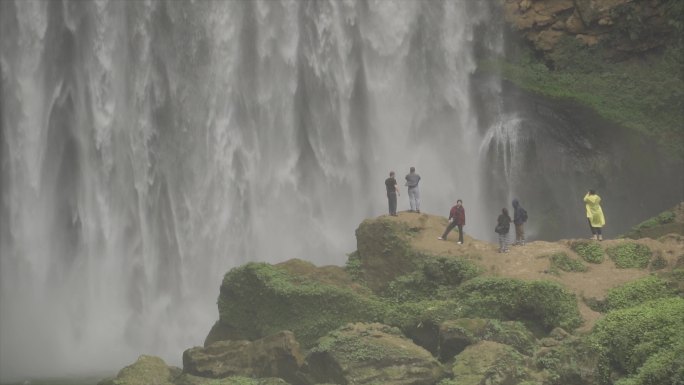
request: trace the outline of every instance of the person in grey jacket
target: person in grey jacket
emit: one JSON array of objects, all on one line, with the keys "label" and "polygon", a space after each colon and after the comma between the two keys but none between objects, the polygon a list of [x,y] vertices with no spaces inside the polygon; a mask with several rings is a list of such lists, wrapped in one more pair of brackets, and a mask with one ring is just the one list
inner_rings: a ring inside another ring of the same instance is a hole
[{"label": "person in grey jacket", "polygon": [[415,172],[415,167],[410,167],[410,173],[405,176],[406,181],[405,185],[408,186],[408,193],[410,204],[410,212],[415,212],[420,213],[420,195],[418,185],[421,179],[420,175]]}]

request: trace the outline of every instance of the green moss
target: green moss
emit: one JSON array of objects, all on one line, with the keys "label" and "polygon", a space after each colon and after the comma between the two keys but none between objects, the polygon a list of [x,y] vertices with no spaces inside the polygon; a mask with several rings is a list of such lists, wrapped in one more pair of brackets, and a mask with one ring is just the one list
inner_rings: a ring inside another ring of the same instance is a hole
[{"label": "green moss", "polygon": [[551,269],[554,270],[559,269],[563,271],[570,272],[584,272],[588,270],[588,267],[581,262],[568,256],[565,252],[560,252],[550,256],[551,265]]},{"label": "green moss", "polygon": [[664,54],[648,56],[639,61],[613,62],[604,55],[604,46],[584,47],[574,38],[567,36],[560,40],[550,60],[554,64],[550,67],[525,46],[518,47],[519,56],[508,56],[508,61],[480,66],[486,69],[498,69],[504,77],[520,87],[546,96],[572,100],[591,108],[607,119],[627,128],[654,138],[675,157],[681,158],[684,153],[684,129],[681,124],[684,107],[684,80],[681,69],[684,64],[681,46],[669,48]]},{"label": "green moss", "polygon": [[667,357],[682,357],[676,353],[681,352],[681,345],[684,338],[684,299],[676,297],[650,301],[638,306],[614,311],[607,314],[605,318],[598,321],[591,336],[593,343],[602,351],[602,364],[604,368],[603,383],[609,383],[610,372],[623,373],[627,376],[637,376],[644,370],[648,369],[649,373],[658,373],[662,376],[663,371],[657,368],[666,368],[679,367],[678,371],[682,371],[681,361],[675,362]]},{"label": "green moss", "polygon": [[519,352],[526,355],[531,355],[536,347],[536,340],[532,334],[523,323],[516,321],[502,321],[493,319],[465,318],[445,321],[440,326],[440,355],[442,360],[446,360],[451,358],[462,350],[465,346],[474,344],[481,341],[493,341],[511,346]]},{"label": "green moss", "polygon": [[652,255],[652,251],[647,246],[631,242],[629,243],[624,243],[607,249],[606,252],[619,268],[645,268],[647,267]]},{"label": "green moss", "polygon": [[587,262],[598,264],[602,263],[604,259],[604,253],[602,249],[598,243],[589,241],[576,241],[571,244],[571,249],[574,251]]},{"label": "green moss", "polygon": [[362,266],[357,250],[348,255],[347,261],[345,265],[345,270],[353,280],[359,282],[363,282],[363,275]]},{"label": "green moss", "polygon": [[219,299],[220,322],[243,334],[245,339],[257,339],[284,330],[290,330],[294,332],[299,342],[306,347],[310,346],[321,336],[349,322],[381,320],[389,309],[383,302],[371,295],[364,296],[348,288],[325,284],[302,277],[292,275],[272,265],[261,263],[250,263],[229,271],[224,278]]},{"label": "green moss", "polygon": [[194,376],[185,373],[174,380],[174,385],[290,385],[285,381],[278,378],[251,378],[239,376],[233,376],[220,379],[216,379]]},{"label": "green moss", "polygon": [[160,385],[172,385],[172,374],[170,369],[163,360],[155,356],[141,355],[134,363],[124,368],[120,371],[115,379],[107,380],[100,382],[101,385],[147,385],[151,384]]},{"label": "green moss", "polygon": [[669,287],[668,282],[660,278],[653,276],[649,276],[644,278],[633,281],[609,290],[606,296],[605,306],[607,311],[626,308],[639,305],[645,302],[656,299],[670,297],[675,295],[674,291]]},{"label": "green moss", "polygon": [[505,345],[493,342],[482,342],[467,348],[460,354],[456,358],[452,370],[454,377],[453,384],[466,385],[493,384],[493,385],[516,384],[525,380],[529,379],[530,375],[525,363],[525,358],[519,353],[510,347]]},{"label": "green moss", "polygon": [[458,297],[463,307],[463,314],[470,316],[522,321],[529,325],[548,331],[557,326],[571,331],[582,323],[578,310],[576,296],[556,282],[546,281],[526,281],[509,278],[488,278],[476,278],[465,283],[459,288]]},{"label": "green moss", "polygon": [[390,282],[384,296],[396,302],[415,301],[444,298],[454,288],[463,282],[480,274],[481,268],[472,262],[462,258],[421,254],[416,256],[417,270],[409,274],[397,277]]},{"label": "green moss", "polygon": [[572,337],[555,346],[539,351],[535,357],[536,366],[544,372],[546,378],[545,385],[560,385],[593,384],[599,376],[599,368],[597,364],[600,352],[587,338],[576,338]]},{"label": "green moss", "polygon": [[423,300],[425,301],[408,302],[399,304],[391,309],[385,318],[383,323],[397,327],[404,330],[423,324],[438,325],[446,320],[451,319],[459,318],[463,315],[461,305],[455,300]]}]

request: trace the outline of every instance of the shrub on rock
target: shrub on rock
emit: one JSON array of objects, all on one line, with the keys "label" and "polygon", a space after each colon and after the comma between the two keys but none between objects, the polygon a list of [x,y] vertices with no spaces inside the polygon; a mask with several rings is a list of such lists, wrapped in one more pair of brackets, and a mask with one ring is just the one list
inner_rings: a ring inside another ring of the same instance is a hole
[{"label": "shrub on rock", "polygon": [[654,377],[646,382],[631,382],[635,384],[664,384],[684,370],[681,358],[677,353],[682,351],[684,340],[684,298],[673,297],[650,301],[637,306],[610,312],[602,319],[598,321],[592,335],[593,343],[602,351],[603,377],[603,383],[610,383],[610,372],[613,371],[633,377],[630,381],[637,381],[645,370]]},{"label": "shrub on rock", "polygon": [[461,353],[457,355],[452,370],[454,379],[441,381],[438,385],[479,385],[483,384],[494,385],[500,385],[519,384],[531,379],[531,373],[528,368],[524,357],[514,349],[506,345],[489,341],[483,341],[473,345],[469,346]]},{"label": "shrub on rock", "polygon": [[627,243],[624,243],[607,249],[606,252],[619,268],[646,268],[648,265],[652,256],[652,251],[647,246],[631,242]]},{"label": "shrub on rock", "polygon": [[556,282],[546,281],[524,281],[519,279],[486,277],[487,278],[476,278],[465,283],[459,288],[458,294],[459,302],[463,308],[462,313],[467,316],[522,321],[544,330],[549,331],[555,327],[561,327],[567,330],[573,330],[582,323],[577,304],[576,296]]},{"label": "shrub on rock", "polygon": [[599,264],[603,262],[604,258],[604,253],[602,249],[598,243],[589,241],[578,241],[571,243],[571,249],[574,251],[587,262],[592,263]]},{"label": "shrub on rock", "polygon": [[337,286],[332,282],[325,283],[308,277],[290,274],[282,268],[264,263],[250,263],[231,270],[225,275],[221,288],[218,302],[220,318],[220,323],[240,333],[244,339],[253,340],[285,330],[293,331],[298,341],[305,347],[313,345],[318,338],[335,329],[349,322],[381,320],[387,312],[387,306],[372,295],[366,295],[345,285]]},{"label": "shrub on rock", "polygon": [[675,296],[675,292],[669,286],[668,282],[660,278],[653,276],[649,276],[633,281],[629,282],[609,290],[606,296],[605,305],[606,311],[614,310],[636,306],[648,301],[656,299]]}]

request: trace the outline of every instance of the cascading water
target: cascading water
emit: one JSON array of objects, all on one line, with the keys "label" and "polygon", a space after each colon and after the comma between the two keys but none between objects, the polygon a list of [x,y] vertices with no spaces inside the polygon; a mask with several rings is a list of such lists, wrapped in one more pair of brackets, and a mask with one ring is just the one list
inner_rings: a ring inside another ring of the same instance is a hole
[{"label": "cascading water", "polygon": [[[365,218],[384,214],[386,205],[383,180],[391,169],[401,178],[411,165],[422,175],[422,210],[444,215],[456,198],[462,198],[469,213],[480,211],[478,153],[480,140],[470,95],[470,74],[476,69],[473,57],[474,27],[488,19],[488,2],[470,1],[149,1],[1,1],[0,5],[2,94],[1,119],[0,340],[0,381],[17,377],[105,371],[123,366],[142,353],[158,354],[176,364],[185,348],[200,344],[217,316],[215,300],[223,272],[246,261],[279,261],[296,257],[322,264],[344,264],[346,253],[355,249],[354,228]],[[472,215],[467,230],[477,236],[491,227]],[[399,210],[409,205],[402,194]]]}]

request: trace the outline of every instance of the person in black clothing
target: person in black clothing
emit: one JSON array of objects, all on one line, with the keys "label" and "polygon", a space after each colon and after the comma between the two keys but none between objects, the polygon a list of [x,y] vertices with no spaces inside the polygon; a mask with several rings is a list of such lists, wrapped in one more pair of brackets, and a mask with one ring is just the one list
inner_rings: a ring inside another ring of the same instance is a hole
[{"label": "person in black clothing", "polygon": [[515,226],[515,232],[516,240],[514,244],[515,245],[525,246],[525,240],[524,225],[527,220],[527,213],[525,209],[520,205],[518,199],[513,199],[512,204],[514,209],[514,213],[513,222]]},{"label": "person in black clothing", "polygon": [[500,244],[499,253],[505,253],[509,251],[508,246],[508,235],[510,227],[511,220],[507,208],[502,208],[502,214],[499,215],[497,219],[497,224],[495,228],[495,232],[499,234],[499,246]]},{"label": "person in black clothing", "polygon": [[389,207],[389,215],[393,216],[397,216],[397,196],[400,195],[396,179],[395,178],[395,172],[391,171],[388,178],[385,181],[386,188]]}]

